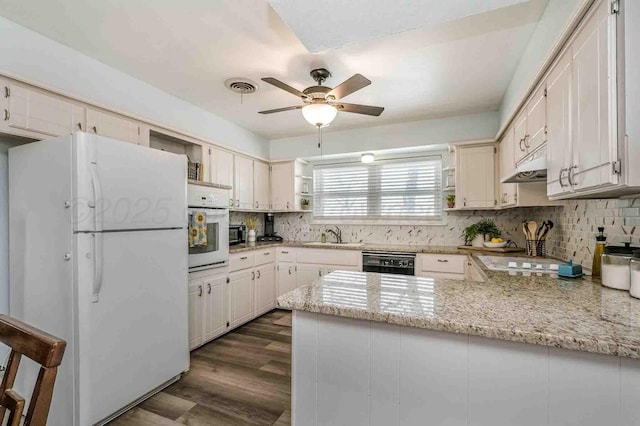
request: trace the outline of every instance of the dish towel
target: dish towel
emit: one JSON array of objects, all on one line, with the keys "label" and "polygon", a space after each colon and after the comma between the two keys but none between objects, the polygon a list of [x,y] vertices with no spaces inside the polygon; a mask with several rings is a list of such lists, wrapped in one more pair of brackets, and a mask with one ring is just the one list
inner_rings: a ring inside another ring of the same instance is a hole
[{"label": "dish towel", "polygon": [[190,248],[202,246],[207,246],[207,233],[206,212],[196,210],[192,212],[190,219],[189,226],[189,246]]}]

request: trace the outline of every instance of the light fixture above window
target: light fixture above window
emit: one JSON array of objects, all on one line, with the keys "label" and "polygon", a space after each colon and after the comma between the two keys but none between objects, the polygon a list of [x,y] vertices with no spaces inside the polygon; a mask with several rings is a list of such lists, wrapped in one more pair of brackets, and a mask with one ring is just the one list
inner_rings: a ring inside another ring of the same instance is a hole
[{"label": "light fixture above window", "polygon": [[337,114],[337,110],[334,106],[324,103],[315,103],[304,106],[302,109],[302,113],[306,121],[317,127],[324,127],[329,125],[335,118]]},{"label": "light fixture above window", "polygon": [[363,153],[361,156],[361,162],[364,163],[370,163],[374,162],[374,154],[372,153]]}]

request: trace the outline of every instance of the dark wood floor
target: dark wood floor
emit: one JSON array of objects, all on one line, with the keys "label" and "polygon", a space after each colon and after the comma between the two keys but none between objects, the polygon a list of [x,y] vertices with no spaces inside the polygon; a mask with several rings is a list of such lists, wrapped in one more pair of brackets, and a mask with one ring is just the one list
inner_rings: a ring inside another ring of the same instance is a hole
[{"label": "dark wood floor", "polygon": [[178,382],[109,423],[110,426],[122,426],[221,425],[269,425],[282,426],[291,424],[291,382],[291,312],[275,310],[192,352],[190,371]]}]

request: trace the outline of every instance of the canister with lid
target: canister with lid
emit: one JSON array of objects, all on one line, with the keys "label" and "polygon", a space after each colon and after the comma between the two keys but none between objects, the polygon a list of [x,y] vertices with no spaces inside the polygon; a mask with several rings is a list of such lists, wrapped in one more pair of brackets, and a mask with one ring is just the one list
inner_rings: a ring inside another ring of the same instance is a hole
[{"label": "canister with lid", "polygon": [[633,257],[630,261],[630,295],[637,298],[640,298],[640,250],[634,250]]},{"label": "canister with lid", "polygon": [[639,249],[635,247],[631,247],[627,242],[624,247],[620,246],[606,246],[602,255],[601,268],[601,282],[603,286],[623,290],[630,290],[630,261],[633,256],[633,251]]}]

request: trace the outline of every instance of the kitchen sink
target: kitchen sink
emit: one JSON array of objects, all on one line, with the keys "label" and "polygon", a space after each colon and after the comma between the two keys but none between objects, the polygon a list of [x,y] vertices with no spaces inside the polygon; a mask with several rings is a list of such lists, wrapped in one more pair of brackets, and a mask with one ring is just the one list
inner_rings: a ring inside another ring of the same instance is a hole
[{"label": "kitchen sink", "polygon": [[333,246],[344,247],[362,247],[365,245],[364,243],[352,242],[334,243],[336,242],[306,242],[308,243],[303,243],[304,246],[311,246],[320,247],[324,246],[329,247]]}]

